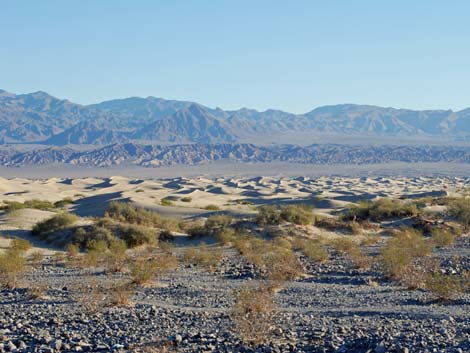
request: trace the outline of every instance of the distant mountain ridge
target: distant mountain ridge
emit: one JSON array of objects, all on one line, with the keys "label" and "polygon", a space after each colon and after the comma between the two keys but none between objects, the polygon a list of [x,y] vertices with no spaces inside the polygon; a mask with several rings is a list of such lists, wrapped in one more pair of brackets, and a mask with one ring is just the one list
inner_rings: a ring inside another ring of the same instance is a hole
[{"label": "distant mountain ridge", "polygon": [[24,152],[12,149],[0,149],[0,163],[4,166],[20,167],[34,165],[64,164],[103,167],[121,165],[136,165],[146,167],[160,167],[182,165],[194,165],[217,162],[222,160],[230,162],[251,163],[289,162],[295,163],[328,165],[343,164],[351,165],[402,162],[414,163],[421,162],[436,163],[440,162],[457,163],[470,163],[470,149],[463,147],[437,146],[406,146],[392,145],[374,146],[323,144],[317,144],[301,147],[295,145],[263,146],[236,143],[204,144],[150,145],[143,145],[129,142],[121,144],[115,144],[86,151],[81,151],[67,147],[48,147]]},{"label": "distant mountain ridge", "polygon": [[105,145],[130,141],[154,144],[163,143],[232,143],[239,142],[246,137],[259,137],[281,133],[302,133],[315,132],[351,135],[359,134],[400,137],[426,136],[440,138],[463,140],[470,140],[470,108],[455,112],[451,110],[425,110],[421,111],[364,105],[345,104],[320,107],[304,114],[294,114],[272,109],[262,112],[245,108],[233,111],[211,108],[192,102],[162,99],[153,97],[141,98],[136,97],[113,100],[87,106],[56,98],[42,91],[17,95],[0,89],[0,141],[4,143],[34,143],[58,146],[65,146],[70,144]]}]

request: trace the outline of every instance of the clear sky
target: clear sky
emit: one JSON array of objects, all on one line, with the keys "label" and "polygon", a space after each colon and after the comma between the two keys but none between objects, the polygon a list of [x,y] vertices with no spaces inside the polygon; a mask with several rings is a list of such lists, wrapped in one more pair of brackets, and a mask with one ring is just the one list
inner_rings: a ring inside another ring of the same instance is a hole
[{"label": "clear sky", "polygon": [[300,113],[321,105],[343,103],[355,103],[421,109],[447,108],[460,109],[470,106],[470,1],[398,0],[291,1],[261,0],[147,0],[0,0],[0,88],[16,93],[44,90],[56,96],[84,104],[131,96],[151,96],[195,101],[212,107],[219,106],[226,109],[245,107],[260,109],[275,108]]}]

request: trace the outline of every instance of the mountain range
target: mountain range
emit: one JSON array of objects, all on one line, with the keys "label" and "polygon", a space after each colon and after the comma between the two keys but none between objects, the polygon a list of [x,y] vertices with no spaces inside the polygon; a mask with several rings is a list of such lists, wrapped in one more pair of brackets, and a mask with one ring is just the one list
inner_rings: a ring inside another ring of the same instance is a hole
[{"label": "mountain range", "polygon": [[79,145],[91,145],[104,146],[119,143],[131,142],[143,145],[164,144],[207,144],[224,143],[237,144],[250,137],[255,138],[283,133],[291,133],[295,137],[296,133],[313,133],[402,137],[425,137],[464,140],[470,139],[470,109],[458,111],[446,110],[425,110],[421,111],[380,107],[369,105],[344,104],[319,107],[303,114],[296,114],[270,109],[262,112],[247,108],[231,111],[218,108],[210,108],[197,103],[151,97],[118,99],[91,105],[82,105],[54,97],[42,91],[28,94],[14,94],[0,89],[0,141],[4,144],[39,144],[56,146]]}]

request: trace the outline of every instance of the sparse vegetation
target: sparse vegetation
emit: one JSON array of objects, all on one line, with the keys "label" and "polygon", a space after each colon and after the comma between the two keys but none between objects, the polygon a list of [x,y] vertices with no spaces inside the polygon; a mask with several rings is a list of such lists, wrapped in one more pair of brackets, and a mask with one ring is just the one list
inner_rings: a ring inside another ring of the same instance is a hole
[{"label": "sparse vegetation", "polygon": [[436,300],[443,301],[447,301],[457,299],[461,295],[462,295],[465,289],[463,282],[463,277],[458,275],[450,274],[444,274],[439,271],[429,274],[426,278],[425,283],[425,287],[433,296]]},{"label": "sparse vegetation", "polygon": [[55,205],[49,201],[44,200],[32,199],[33,200],[28,200],[22,203],[23,202],[13,201],[4,201],[4,205],[0,208],[3,210],[7,212],[12,212],[20,209],[24,209],[26,208],[30,209],[47,210],[51,210],[55,208]]},{"label": "sparse vegetation", "polygon": [[11,247],[6,250],[3,254],[0,254],[0,285],[7,288],[13,288],[17,287],[19,279],[26,270],[26,260],[24,256],[24,251],[18,248]]},{"label": "sparse vegetation", "polygon": [[412,264],[415,258],[428,255],[432,249],[429,243],[417,230],[407,229],[401,231],[391,239],[388,242],[382,249],[380,258],[382,269],[387,277],[399,280]]},{"label": "sparse vegetation", "polygon": [[183,259],[185,263],[195,265],[201,266],[207,269],[213,270],[219,264],[223,257],[222,252],[218,249],[212,249],[205,247],[198,248],[190,248],[186,250],[183,254]]},{"label": "sparse vegetation", "polygon": [[166,198],[162,198],[160,202],[162,206],[173,206],[173,202],[170,199]]},{"label": "sparse vegetation", "polygon": [[230,315],[233,323],[235,331],[241,339],[247,343],[255,345],[269,340],[272,328],[272,324],[275,311],[275,306],[272,293],[269,288],[263,287],[259,288],[243,287],[235,295],[235,302]]},{"label": "sparse vegetation", "polygon": [[220,209],[220,207],[216,205],[211,204],[204,207],[205,210],[215,211],[219,211]]},{"label": "sparse vegetation", "polygon": [[50,218],[38,223],[33,227],[32,232],[33,234],[42,238],[46,237],[49,234],[61,230],[74,224],[78,219],[76,215],[69,213],[64,212],[53,216]]},{"label": "sparse vegetation", "polygon": [[455,218],[460,222],[467,226],[470,225],[470,197],[464,197],[460,198],[453,199],[448,201],[447,207],[449,215]]},{"label": "sparse vegetation", "polygon": [[431,240],[433,245],[437,247],[449,247],[453,245],[455,241],[455,236],[450,230],[444,229],[436,228],[431,231]]},{"label": "sparse vegetation", "polygon": [[163,253],[151,258],[138,258],[133,261],[130,265],[131,277],[134,284],[141,285],[147,284],[155,278],[164,274],[173,269],[177,267],[178,263],[177,259],[172,255],[167,253]]},{"label": "sparse vegetation", "polygon": [[375,222],[393,218],[402,218],[416,215],[418,213],[418,209],[415,203],[411,202],[407,202],[400,200],[388,198],[381,198],[374,201],[362,201],[355,205],[351,206],[349,210],[343,216],[343,220],[358,221],[363,221],[370,220]]},{"label": "sparse vegetation", "polygon": [[192,198],[190,197],[182,197],[181,200],[183,202],[189,203],[192,202]]}]

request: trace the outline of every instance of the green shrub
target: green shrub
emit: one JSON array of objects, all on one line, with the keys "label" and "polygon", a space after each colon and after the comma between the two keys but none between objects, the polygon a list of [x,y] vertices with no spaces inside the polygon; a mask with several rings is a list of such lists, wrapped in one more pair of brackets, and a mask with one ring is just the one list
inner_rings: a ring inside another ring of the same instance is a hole
[{"label": "green shrub", "polygon": [[470,198],[464,197],[466,198],[459,198],[449,201],[447,210],[449,215],[455,218],[462,223],[466,225],[470,225]]},{"label": "green shrub", "polygon": [[179,224],[177,220],[164,218],[158,214],[147,210],[143,208],[133,206],[127,203],[119,202],[111,202],[108,207],[105,213],[105,216],[117,221],[126,223],[135,224],[148,227],[154,227],[171,230],[179,230]]},{"label": "green shrub", "polygon": [[428,241],[417,231],[409,229],[402,231],[391,239],[388,242],[382,249],[380,257],[381,265],[383,271],[386,276],[393,279],[400,279],[401,277],[413,264],[414,259],[428,255],[432,249]]},{"label": "green shrub", "polygon": [[54,204],[48,201],[44,200],[43,200],[31,199],[33,200],[28,200],[23,203],[16,201],[4,201],[4,206],[1,208],[7,212],[10,212],[21,209],[27,208],[31,209],[48,210],[54,209]]},{"label": "green shrub", "polygon": [[347,213],[343,215],[344,220],[361,221],[367,220],[376,221],[380,221],[395,218],[407,217],[416,215],[418,211],[416,204],[411,202],[406,202],[399,200],[387,198],[383,198],[373,201],[362,201],[355,205],[351,206]]},{"label": "green shrub", "polygon": [[118,233],[118,237],[122,239],[126,242],[127,246],[131,248],[134,247],[146,244],[155,245],[157,242],[157,232],[153,229],[141,226],[135,225],[130,225],[123,227],[121,227]]},{"label": "green shrub", "polygon": [[127,246],[126,242],[120,239],[116,239],[111,241],[108,247],[108,250],[105,254],[105,261],[106,267],[108,272],[117,272],[122,271],[124,265],[127,258],[126,252]]},{"label": "green shrub", "polygon": [[216,214],[218,215],[212,215],[208,217],[205,223],[205,227],[208,231],[213,232],[223,229],[224,229],[230,226],[232,222],[232,217],[228,215],[220,214]]},{"label": "green shrub", "polygon": [[163,198],[162,200],[161,198],[161,205],[166,206],[173,206],[173,202],[167,198]]},{"label": "green shrub", "polygon": [[188,203],[192,202],[192,198],[190,197],[185,197],[181,198],[182,203],[183,202],[187,202]]},{"label": "green shrub", "polygon": [[280,218],[284,221],[296,224],[301,225],[313,224],[315,219],[312,212],[312,208],[304,205],[286,205],[281,208]]},{"label": "green shrub", "polygon": [[279,208],[275,206],[270,205],[266,205],[258,208],[257,223],[263,226],[268,225],[276,225],[281,223],[281,212]]},{"label": "green shrub", "polygon": [[132,279],[134,284],[142,285],[151,282],[154,278],[162,275],[177,267],[178,265],[177,259],[172,255],[165,253],[151,259],[144,259],[140,258],[135,260],[130,266],[131,274]]},{"label": "green shrub", "polygon": [[296,238],[295,245],[296,250],[300,250],[308,259],[314,262],[325,262],[329,260],[329,255],[327,249],[319,242],[314,241],[305,239],[300,239]]},{"label": "green shrub", "polygon": [[189,264],[198,265],[209,269],[213,269],[218,266],[223,256],[221,251],[217,249],[211,249],[204,247],[202,247],[197,249],[195,248],[186,249],[183,255],[183,260]]},{"label": "green shrub", "polygon": [[23,274],[26,268],[26,260],[23,254],[22,250],[13,248],[9,248],[2,254],[0,254],[0,285],[7,288],[15,288],[18,284],[19,277]]},{"label": "green shrub", "polygon": [[427,276],[425,283],[425,288],[438,300],[443,301],[447,301],[452,300],[457,298],[464,293],[465,289],[463,282],[463,277],[456,275],[444,274],[440,272],[435,272]]},{"label": "green shrub", "polygon": [[220,210],[219,206],[211,204],[204,207],[205,210],[216,211]]},{"label": "green shrub", "polygon": [[55,215],[50,218],[38,223],[33,227],[32,231],[33,235],[41,237],[46,236],[46,235],[63,229],[72,225],[79,219],[76,215],[69,213],[64,213],[59,214]]},{"label": "green shrub", "polygon": [[68,205],[74,204],[74,202],[72,198],[65,198],[61,200],[54,203],[54,207],[59,208],[63,208]]},{"label": "green shrub", "polygon": [[450,230],[436,228],[431,231],[431,241],[435,247],[448,247],[453,245],[455,241],[455,236]]}]

